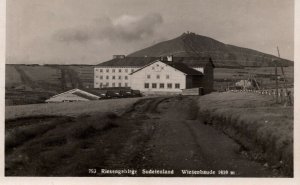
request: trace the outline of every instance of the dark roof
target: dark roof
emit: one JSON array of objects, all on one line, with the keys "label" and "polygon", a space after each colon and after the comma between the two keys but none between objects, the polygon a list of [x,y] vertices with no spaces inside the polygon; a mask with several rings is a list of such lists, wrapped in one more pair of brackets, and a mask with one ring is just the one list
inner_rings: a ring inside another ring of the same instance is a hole
[{"label": "dark roof", "polygon": [[129,74],[133,74],[136,73],[136,72],[141,70],[158,61],[162,62],[182,72],[186,74],[187,75],[203,75],[203,73],[192,68],[181,62],[176,62],[156,60],[152,62],[135,71]]},{"label": "dark roof", "polygon": [[113,67],[111,66],[120,67],[124,66],[140,67],[144,66],[156,60],[157,59],[159,59],[159,57],[126,57],[122,59],[118,58],[114,59],[98,64],[97,66],[106,66]]},{"label": "dark roof", "polygon": [[[164,61],[166,61],[166,57],[126,57],[122,59],[120,59],[116,58],[99,64],[96,66],[119,67],[131,66],[134,67],[142,67],[151,63],[155,61],[156,60],[161,59]],[[210,57],[173,57],[173,62],[178,63],[183,63],[191,67],[203,67],[207,65],[209,63],[211,63],[214,68],[214,65]]]},{"label": "dark roof", "polygon": [[163,62],[165,63],[170,66],[171,66],[176,69],[188,75],[203,75],[203,73],[192,68],[187,66],[186,64],[178,62]]},{"label": "dark roof", "polygon": [[187,66],[194,67],[205,67],[207,64],[211,63],[213,67],[215,67],[211,58],[207,57],[173,57],[173,62],[178,63],[183,63],[187,65]]}]

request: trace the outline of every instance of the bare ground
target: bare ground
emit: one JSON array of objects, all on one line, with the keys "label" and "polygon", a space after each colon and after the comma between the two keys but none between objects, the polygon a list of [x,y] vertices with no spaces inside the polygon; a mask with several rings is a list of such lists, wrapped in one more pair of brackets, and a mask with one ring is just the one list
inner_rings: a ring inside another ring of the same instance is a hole
[{"label": "bare ground", "polygon": [[[174,170],[174,176],[215,176],[238,177],[268,177],[281,176],[277,172],[258,162],[252,161],[243,154],[243,147],[221,132],[202,123],[198,113],[197,101],[191,97],[160,97],[162,98],[141,99],[120,116],[112,114],[102,115],[95,113],[85,116],[69,118],[63,117],[49,117],[45,120],[35,119],[36,126],[43,124],[48,125],[39,134],[30,132],[29,136],[21,142],[13,143],[6,147],[5,170],[6,176],[133,176],[129,174],[118,175],[114,174],[102,174],[100,169],[134,169],[138,170],[137,176],[171,176],[169,175],[148,175],[142,174],[141,169]],[[15,136],[13,131],[26,126],[21,124],[21,120],[14,121],[6,121],[6,126],[11,124],[6,131],[6,136]],[[216,175],[183,175],[181,170],[216,170]],[[232,175],[220,174],[219,170],[227,170]],[[90,169],[96,169],[98,173],[91,173]],[[19,133],[27,134],[26,129]],[[32,129],[38,132],[39,128]]]}]

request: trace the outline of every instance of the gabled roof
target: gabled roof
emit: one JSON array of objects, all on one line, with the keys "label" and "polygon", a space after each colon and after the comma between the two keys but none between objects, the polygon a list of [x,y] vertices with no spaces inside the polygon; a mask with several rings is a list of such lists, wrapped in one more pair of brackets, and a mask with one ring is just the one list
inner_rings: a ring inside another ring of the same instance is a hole
[{"label": "gabled roof", "polygon": [[160,57],[127,57],[123,58],[116,58],[99,64],[96,66],[100,66],[119,67],[123,67],[127,66],[134,67],[141,67],[146,65],[150,63],[159,58]]},{"label": "gabled roof", "polygon": [[100,98],[95,96],[96,95],[92,96],[89,96],[91,95],[78,91],[76,91],[71,94],[74,94],[80,97],[90,100],[96,100]]},{"label": "gabled roof", "polygon": [[71,89],[71,90],[55,95],[51,97],[50,96],[50,100],[52,98],[54,98],[61,95],[71,93],[69,94],[74,94],[80,97],[90,100],[96,100],[100,98],[100,97],[91,93],[78,89]]},{"label": "gabled roof", "polygon": [[186,64],[178,62],[163,62],[170,66],[186,74],[187,75],[203,75],[203,73],[192,68],[187,66]]},{"label": "gabled roof", "polygon": [[[121,59],[119,58],[113,59],[99,64],[96,66],[111,67],[142,67],[151,63],[155,61],[156,60],[160,60],[167,61],[166,58],[167,57],[126,57]],[[214,68],[214,65],[211,59],[212,58],[204,57],[173,57],[173,62],[178,63],[183,63],[191,67],[204,67],[209,63],[211,63]]]},{"label": "gabled roof", "polygon": [[201,73],[201,72],[194,69],[190,67],[189,67],[183,63],[177,62],[172,62],[157,60],[156,60],[152,62],[135,71],[129,74],[131,75],[149,66],[154,63],[158,62],[162,62],[172,67],[177,70],[182,72],[183,73],[187,75],[203,75],[203,73]]}]

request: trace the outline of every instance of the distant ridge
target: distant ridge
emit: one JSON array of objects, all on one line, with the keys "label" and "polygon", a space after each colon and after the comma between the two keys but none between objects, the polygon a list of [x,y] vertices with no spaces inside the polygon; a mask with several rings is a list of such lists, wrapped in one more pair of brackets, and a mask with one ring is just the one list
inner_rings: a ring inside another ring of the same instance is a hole
[{"label": "distant ridge", "polygon": [[211,57],[213,60],[216,67],[265,67],[274,66],[273,60],[277,60],[279,65],[284,66],[293,66],[293,62],[289,60],[279,58],[275,56],[250,49],[235,46],[226,44],[205,36],[198,35],[194,33],[183,33],[182,35],[174,39],[169,40],[161,42],[152,46],[146,48],[135,52],[128,55],[130,57],[158,57],[162,56],[171,55],[179,57]]}]

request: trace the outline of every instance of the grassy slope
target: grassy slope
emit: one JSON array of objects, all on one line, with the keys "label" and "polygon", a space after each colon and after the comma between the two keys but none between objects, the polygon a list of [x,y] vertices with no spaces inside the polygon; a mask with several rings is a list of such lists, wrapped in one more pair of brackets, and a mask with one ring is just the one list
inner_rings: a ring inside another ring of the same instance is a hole
[{"label": "grassy slope", "polygon": [[64,116],[76,116],[82,114],[87,114],[99,112],[113,112],[118,113],[123,110],[137,101],[142,98],[127,98],[123,99],[114,99],[94,101],[84,102],[57,103],[42,104],[24,105],[11,106],[7,106],[5,112],[5,119],[8,120],[19,118],[38,116],[46,116],[44,115],[51,116],[55,115]]},{"label": "grassy slope", "polygon": [[258,152],[263,154],[263,156],[253,156],[260,160],[266,160],[271,164],[283,170],[287,174],[291,175],[293,170],[292,168],[293,164],[293,107],[284,107],[281,105],[276,105],[271,97],[250,93],[240,93],[226,92],[224,93],[215,93],[201,97],[198,102],[200,109],[199,113],[205,118],[205,122],[213,125],[219,128],[242,144],[246,149]]},{"label": "grassy slope", "polygon": [[[5,173],[9,176],[35,176],[68,175],[72,174],[74,176],[88,175],[88,169],[97,166],[103,166],[103,162],[107,159],[103,158],[111,153],[116,153],[121,147],[128,137],[128,133],[134,132],[135,136],[140,135],[140,131],[132,130],[132,126],[125,120],[119,120],[118,123],[124,122],[127,126],[126,127],[116,124],[116,119],[119,119],[118,115],[130,110],[133,104],[142,98],[128,98],[126,99],[115,99],[99,101],[50,104],[15,106],[8,107],[6,112],[5,149]],[[109,131],[113,132],[114,137],[106,133]],[[120,128],[114,131],[115,126]]]},{"label": "grassy slope", "polygon": [[6,65],[5,71],[6,75],[6,80],[5,78],[6,82],[5,80],[6,84],[6,87],[10,87],[16,85],[14,84],[18,84],[18,85],[22,83],[20,75],[16,70],[14,66],[10,65]]}]

